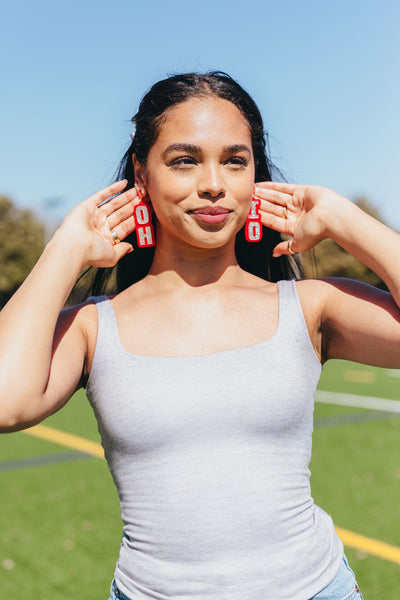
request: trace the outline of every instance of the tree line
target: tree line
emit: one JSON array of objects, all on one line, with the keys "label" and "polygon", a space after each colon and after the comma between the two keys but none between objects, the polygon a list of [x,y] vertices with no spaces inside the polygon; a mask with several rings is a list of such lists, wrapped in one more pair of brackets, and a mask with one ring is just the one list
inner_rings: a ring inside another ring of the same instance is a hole
[{"label": "tree line", "polygon": [[[366,266],[355,258],[332,240],[330,239],[324,239],[316,247],[303,255],[303,266],[306,277],[342,277],[354,279],[387,290],[386,286],[379,276]],[[364,197],[357,197],[354,201],[357,206],[378,220],[383,222],[378,209]]]},{"label": "tree line", "polygon": [[[4,305],[21,284],[34,266],[44,248],[46,235],[46,225],[30,210],[17,207],[10,198],[0,195],[0,308]],[[302,258],[306,277],[328,277],[335,276],[352,278],[379,287],[385,287],[380,278],[368,268],[330,239],[321,241],[313,250],[304,254]],[[366,198],[356,198],[355,203],[361,208],[379,220],[381,220],[379,212]]]},{"label": "tree line", "polygon": [[27,209],[18,208],[7,196],[0,196],[0,308],[4,305],[21,284],[33,267],[43,250],[45,242],[45,226],[33,212]]}]

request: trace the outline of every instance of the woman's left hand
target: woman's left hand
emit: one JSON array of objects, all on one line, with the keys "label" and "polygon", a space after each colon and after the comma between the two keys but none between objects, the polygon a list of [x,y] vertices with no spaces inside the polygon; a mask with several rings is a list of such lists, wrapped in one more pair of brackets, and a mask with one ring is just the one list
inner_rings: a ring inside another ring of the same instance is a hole
[{"label": "woman's left hand", "polygon": [[310,249],[325,237],[329,237],[328,230],[328,219],[332,213],[332,206],[338,207],[345,199],[334,191],[320,186],[308,185],[300,185],[277,182],[263,182],[255,184],[255,198],[261,199],[260,210],[262,224],[292,238],[280,243],[274,249],[273,256],[277,257],[284,254],[304,252]]},{"label": "woman's left hand", "polygon": [[274,182],[263,182],[255,186],[255,197],[260,199],[261,220],[263,224],[291,237],[291,241],[280,242],[275,248],[273,255],[278,256],[292,252],[303,252],[311,248],[321,239],[330,238],[376,273],[386,284],[391,293],[348,279],[336,278],[303,282],[304,306],[308,306],[313,323],[320,323],[322,334],[322,346],[325,358],[343,359],[381,367],[400,369],[400,279],[398,266],[400,254],[400,236],[356,206],[353,202],[327,188]]}]

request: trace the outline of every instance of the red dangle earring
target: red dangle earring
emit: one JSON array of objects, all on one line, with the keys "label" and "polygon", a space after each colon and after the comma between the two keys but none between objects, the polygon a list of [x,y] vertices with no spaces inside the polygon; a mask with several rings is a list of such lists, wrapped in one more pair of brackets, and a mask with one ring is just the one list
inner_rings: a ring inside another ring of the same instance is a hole
[{"label": "red dangle earring", "polygon": [[251,202],[251,206],[250,210],[245,226],[245,237],[248,242],[259,242],[262,238],[263,233],[261,220],[261,216],[259,210],[260,204],[260,200],[253,196]]},{"label": "red dangle earring", "polygon": [[145,195],[141,190],[137,190],[137,194],[141,203],[134,207],[133,215],[134,217],[138,247],[151,247],[156,245],[154,228],[152,224],[152,208],[150,204],[143,201]]}]

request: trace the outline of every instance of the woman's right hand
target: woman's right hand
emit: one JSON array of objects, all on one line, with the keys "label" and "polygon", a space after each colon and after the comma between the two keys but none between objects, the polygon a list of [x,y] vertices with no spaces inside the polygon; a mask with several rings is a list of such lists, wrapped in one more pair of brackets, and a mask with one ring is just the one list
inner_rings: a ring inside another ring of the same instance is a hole
[{"label": "woman's right hand", "polygon": [[[140,202],[135,187],[121,193],[126,186],[128,180],[121,180],[110,185],[79,204],[68,213],[60,227],[56,232],[53,239],[62,239],[64,243],[78,245],[81,252],[82,266],[107,267],[112,267],[126,254],[132,250],[131,244],[121,241],[135,229],[133,210],[134,206]],[[121,242],[116,241],[113,236],[113,232]]]},{"label": "woman's right hand", "polygon": [[87,332],[87,306],[73,307],[59,314],[83,266],[111,267],[133,247],[126,242],[116,243],[112,231],[122,240],[134,230],[133,207],[140,202],[135,187],[123,192],[128,182],[124,180],[112,184],[79,204],[70,212],[45,248],[39,260],[27,278],[0,313],[0,432],[14,431],[36,424],[60,408],[71,396],[80,383],[88,349]]}]

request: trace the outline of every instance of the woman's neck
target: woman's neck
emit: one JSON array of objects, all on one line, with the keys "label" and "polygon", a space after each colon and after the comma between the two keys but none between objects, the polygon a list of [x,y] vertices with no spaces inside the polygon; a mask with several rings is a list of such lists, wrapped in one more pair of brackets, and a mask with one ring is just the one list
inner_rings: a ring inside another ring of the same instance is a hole
[{"label": "woman's neck", "polygon": [[232,283],[243,273],[238,264],[235,253],[234,241],[228,245],[218,248],[208,249],[183,246],[176,244],[165,244],[157,245],[152,265],[149,272],[151,276],[163,277],[164,283],[179,287],[186,286],[197,287],[215,283],[227,284]]}]

